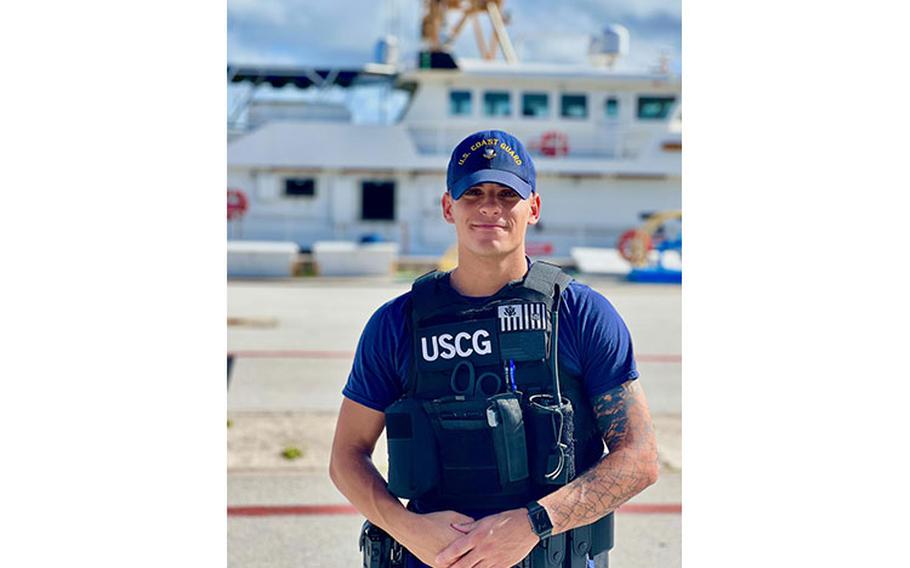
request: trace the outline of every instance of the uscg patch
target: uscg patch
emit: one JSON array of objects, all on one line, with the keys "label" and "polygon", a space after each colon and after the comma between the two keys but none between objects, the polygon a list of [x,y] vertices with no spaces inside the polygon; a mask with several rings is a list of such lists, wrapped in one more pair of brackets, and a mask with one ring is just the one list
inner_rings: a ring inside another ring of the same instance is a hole
[{"label": "uscg patch", "polygon": [[500,328],[500,332],[520,331],[531,330],[545,330],[547,326],[546,317],[546,305],[543,303],[523,303],[521,304],[512,304],[498,307],[498,315]]},{"label": "uscg patch", "polygon": [[418,334],[418,355],[417,360],[418,368],[428,370],[450,369],[463,360],[470,360],[476,365],[499,365],[499,347],[495,330],[495,322],[491,319],[478,321],[447,324],[421,329]]}]

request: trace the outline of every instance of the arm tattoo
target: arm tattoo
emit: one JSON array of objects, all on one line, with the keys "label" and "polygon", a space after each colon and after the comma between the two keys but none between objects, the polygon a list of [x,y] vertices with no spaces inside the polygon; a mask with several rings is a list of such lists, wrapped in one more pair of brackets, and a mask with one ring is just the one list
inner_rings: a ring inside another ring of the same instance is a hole
[{"label": "arm tattoo", "polygon": [[595,418],[609,450],[621,444],[625,437],[628,430],[629,412],[628,406],[632,393],[639,390],[635,382],[630,381],[595,398],[593,402]]},{"label": "arm tattoo", "polygon": [[643,393],[635,380],[625,383],[597,397],[592,401],[598,426],[609,451],[601,460],[566,486],[554,493],[552,499],[546,497],[546,504],[554,524],[554,532],[559,532],[593,522],[615,509],[655,481],[657,469],[657,454],[652,422]]}]

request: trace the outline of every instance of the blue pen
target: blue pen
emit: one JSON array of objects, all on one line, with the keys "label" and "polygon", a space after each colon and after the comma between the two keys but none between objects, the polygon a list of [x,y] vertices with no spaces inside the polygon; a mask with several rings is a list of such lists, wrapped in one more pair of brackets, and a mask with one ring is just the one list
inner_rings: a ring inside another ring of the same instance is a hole
[{"label": "blue pen", "polygon": [[516,392],[517,388],[515,381],[515,367],[514,360],[510,358],[509,363],[509,377],[512,390]]}]

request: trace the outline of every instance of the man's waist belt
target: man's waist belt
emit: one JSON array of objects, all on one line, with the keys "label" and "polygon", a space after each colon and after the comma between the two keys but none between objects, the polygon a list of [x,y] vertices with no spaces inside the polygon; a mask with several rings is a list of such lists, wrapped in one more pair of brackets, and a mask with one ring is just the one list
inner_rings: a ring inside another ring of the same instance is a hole
[{"label": "man's waist belt", "polygon": [[[542,539],[518,566],[522,568],[585,568],[587,559],[607,553],[613,546],[613,515],[612,513],[593,523]],[[360,548],[363,554],[363,568],[400,568],[406,565],[405,556],[407,550],[380,528],[366,520],[361,531]]]}]

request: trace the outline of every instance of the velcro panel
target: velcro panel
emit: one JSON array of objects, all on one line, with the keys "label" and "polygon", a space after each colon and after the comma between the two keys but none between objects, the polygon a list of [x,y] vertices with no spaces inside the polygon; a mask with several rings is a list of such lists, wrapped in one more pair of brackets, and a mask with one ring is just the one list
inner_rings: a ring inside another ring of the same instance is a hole
[{"label": "velcro panel", "polygon": [[542,360],[546,358],[546,333],[542,331],[521,331],[519,332],[504,333],[499,336],[501,358],[504,360],[525,361]]}]

